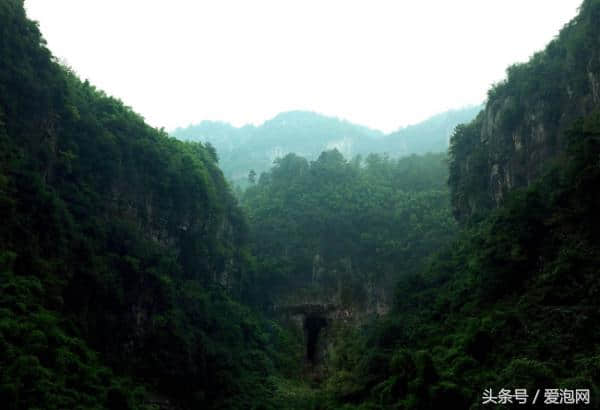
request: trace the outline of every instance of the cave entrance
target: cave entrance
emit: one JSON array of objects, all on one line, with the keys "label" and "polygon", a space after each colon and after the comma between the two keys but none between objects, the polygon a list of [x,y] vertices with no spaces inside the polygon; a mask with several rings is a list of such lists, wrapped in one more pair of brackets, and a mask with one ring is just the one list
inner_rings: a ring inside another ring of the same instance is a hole
[{"label": "cave entrance", "polygon": [[319,360],[319,354],[318,350],[319,335],[322,329],[327,326],[327,319],[317,315],[307,315],[304,320],[304,328],[306,344],[306,358],[309,363],[316,364]]}]

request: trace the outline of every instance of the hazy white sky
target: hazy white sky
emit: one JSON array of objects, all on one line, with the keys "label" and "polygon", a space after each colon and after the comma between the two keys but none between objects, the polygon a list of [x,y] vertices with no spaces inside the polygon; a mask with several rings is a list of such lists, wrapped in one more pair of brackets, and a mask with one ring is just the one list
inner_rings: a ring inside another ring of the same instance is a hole
[{"label": "hazy white sky", "polygon": [[228,121],[235,124],[260,123],[284,110],[308,109],[387,131],[415,122],[441,111],[483,101],[490,85],[504,77],[506,67],[512,63],[526,60],[536,51],[542,49],[575,14],[582,0],[362,0],[241,1],[219,0],[25,0],[29,18],[37,20],[52,52],[67,62],[80,76],[132,107],[154,126],[170,129],[207,119]]}]

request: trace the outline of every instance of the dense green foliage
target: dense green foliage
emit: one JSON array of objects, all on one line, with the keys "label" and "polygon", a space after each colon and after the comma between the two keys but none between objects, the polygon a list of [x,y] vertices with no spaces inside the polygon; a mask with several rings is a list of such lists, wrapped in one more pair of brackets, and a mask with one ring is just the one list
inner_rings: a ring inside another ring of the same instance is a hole
[{"label": "dense green foliage", "polygon": [[595,79],[599,71],[596,65],[600,1],[584,1],[579,14],[543,52],[535,55],[529,63],[510,67],[507,80],[491,89],[485,111],[472,123],[458,127],[452,139],[449,156],[449,180],[454,215],[465,224],[459,238],[430,259],[427,268],[399,280],[394,311],[385,318],[350,331],[346,338],[337,338],[327,388],[329,407],[427,409],[450,408],[490,408],[480,404],[484,388],[526,388],[530,391],[548,388],[591,388],[592,406],[597,408],[600,381],[597,325],[600,321],[598,295],[600,258],[598,209],[600,202],[597,188],[600,183],[600,114]]},{"label": "dense green foliage", "polygon": [[260,288],[263,293],[268,290],[273,298],[291,293],[296,299],[303,295],[302,290],[310,287],[323,300],[370,310],[378,303],[386,305],[391,295],[386,294],[401,275],[417,271],[426,256],[448,243],[455,233],[455,225],[450,213],[448,192],[446,185],[447,167],[444,154],[431,154],[422,157],[413,156],[395,160],[373,154],[362,161],[359,156],[349,162],[336,150],[323,152],[313,163],[292,153],[278,160],[272,170],[261,175],[257,183],[246,190],[243,201],[251,227],[251,241],[254,254],[258,260]]},{"label": "dense green foliage", "polygon": [[[240,208],[218,166],[217,145],[180,141],[150,127],[130,109],[74,75],[50,55],[36,25],[26,19],[21,0],[0,1],[0,395],[0,401],[7,409],[194,409],[198,408],[305,409],[402,409],[479,408],[484,388],[591,388],[593,407],[600,392],[600,271],[600,161],[600,79],[597,50],[600,0],[584,0],[580,15],[544,50],[526,64],[510,67],[507,80],[491,89],[486,109],[473,122],[455,128],[449,153],[397,158],[374,154],[349,160],[337,149],[283,156],[268,172],[250,174]],[[288,113],[263,125],[270,130],[265,145],[244,136],[265,152],[287,131],[299,129],[314,141],[324,128],[338,139],[353,131],[379,142],[387,138],[372,131],[305,113]],[[243,132],[220,124],[203,124],[229,145],[230,132]],[[448,123],[439,118],[431,121],[431,130]],[[518,166],[536,162],[536,169]]]},{"label": "dense green foliage", "polygon": [[511,189],[527,186],[544,173],[549,161],[566,148],[566,131],[576,119],[591,113],[600,103],[600,1],[587,0],[582,3],[579,15],[566,25],[544,50],[536,53],[527,63],[515,64],[507,68],[507,78],[489,90],[485,110],[471,123],[463,126],[453,135],[450,147],[450,180],[453,208],[458,219],[463,221],[476,220],[498,205]]},{"label": "dense green foliage", "polygon": [[215,152],[198,143],[183,143],[149,127],[128,108],[78,78],[53,60],[34,24],[26,19],[21,0],[0,1],[0,272],[0,401],[10,409],[43,408],[136,408],[167,397],[180,405],[233,408],[241,403],[267,402],[273,388],[266,379],[288,348],[276,347],[280,353],[272,352],[284,336],[280,328],[264,320],[232,298],[244,298],[251,288],[252,270],[246,248],[246,222],[217,165]]},{"label": "dense green foliage", "polygon": [[213,145],[219,153],[220,160],[225,176],[237,185],[246,186],[246,177],[251,169],[259,174],[268,170],[272,167],[274,159],[293,153],[309,160],[316,160],[322,151],[336,149],[348,159],[356,155],[366,156],[371,153],[387,154],[392,157],[399,157],[414,154],[437,153],[447,151],[449,137],[457,124],[472,120],[481,107],[469,107],[462,109],[448,111],[434,116],[420,123],[402,128],[395,132],[387,134],[337,119],[310,112],[296,111],[282,113],[258,126],[249,125],[239,128],[234,127],[226,123],[206,121],[173,131],[172,135],[183,140],[206,141]]},{"label": "dense green foliage", "polygon": [[466,408],[480,401],[484,387],[520,386],[532,390],[551,387],[572,388],[576,385],[592,389],[592,397],[598,397],[600,377],[597,324],[600,320],[600,308],[598,296],[600,256],[597,208],[600,204],[600,196],[595,188],[600,182],[600,112],[574,124],[568,135],[568,149],[539,181],[528,188],[512,192],[504,206],[464,231],[461,238],[436,255],[425,270],[400,280],[396,310],[385,319],[370,324],[339,341],[334,363],[336,370],[328,386],[338,403],[362,403],[361,408],[397,408],[436,409],[441,407]]},{"label": "dense green foliage", "polygon": [[172,135],[182,140],[207,141],[215,147],[220,157],[220,162],[226,177],[243,186],[249,171],[254,170],[259,174],[270,169],[275,159],[292,152],[313,160],[324,150],[335,146],[347,155],[353,155],[361,144],[367,144],[382,136],[381,132],[334,118],[323,116],[312,112],[292,111],[280,114],[258,126],[248,125],[238,128],[227,123],[206,121],[173,131]]}]

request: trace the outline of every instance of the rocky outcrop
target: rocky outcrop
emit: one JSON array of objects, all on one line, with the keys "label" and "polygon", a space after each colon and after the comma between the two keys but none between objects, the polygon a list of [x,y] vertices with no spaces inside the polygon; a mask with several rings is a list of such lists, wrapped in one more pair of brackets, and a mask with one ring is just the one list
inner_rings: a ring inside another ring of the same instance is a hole
[{"label": "rocky outcrop", "polygon": [[303,343],[305,347],[305,362],[308,367],[313,368],[322,364],[326,360],[328,346],[330,342],[333,327],[339,327],[340,323],[346,323],[352,319],[352,314],[350,310],[345,309],[338,305],[330,304],[306,303],[308,304],[297,304],[276,306],[274,312],[280,321],[286,322],[297,328],[303,336]]},{"label": "rocky outcrop", "polygon": [[581,14],[563,28],[559,36],[549,44],[545,50],[534,55],[528,63],[508,67],[506,80],[495,86],[489,91],[487,104],[476,120],[466,127],[458,128],[451,142],[451,167],[450,184],[453,191],[453,202],[455,214],[460,219],[465,220],[482,210],[500,206],[508,192],[515,188],[527,186],[543,173],[550,160],[565,148],[567,131],[576,119],[589,114],[600,106],[600,9],[600,2],[596,0],[584,1]]}]

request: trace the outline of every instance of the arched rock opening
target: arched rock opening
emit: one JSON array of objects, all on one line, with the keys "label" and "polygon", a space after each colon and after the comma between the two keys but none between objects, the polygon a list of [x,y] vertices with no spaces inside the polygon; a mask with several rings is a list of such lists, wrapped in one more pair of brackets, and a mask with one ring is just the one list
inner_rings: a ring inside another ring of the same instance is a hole
[{"label": "arched rock opening", "polygon": [[311,314],[304,318],[304,327],[306,346],[306,357],[307,361],[313,364],[318,363],[320,359],[318,350],[319,338],[322,329],[328,325],[328,322],[326,318],[319,315]]}]

